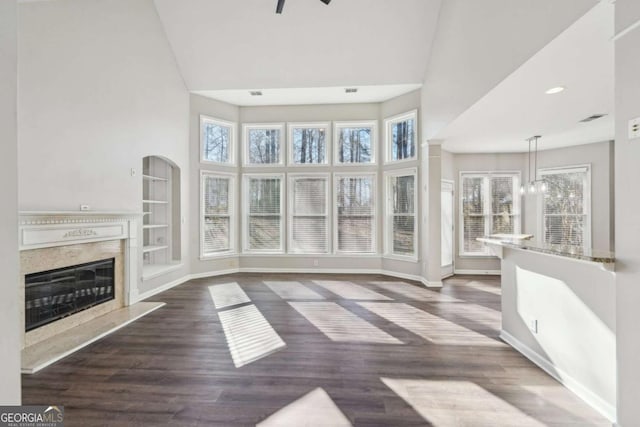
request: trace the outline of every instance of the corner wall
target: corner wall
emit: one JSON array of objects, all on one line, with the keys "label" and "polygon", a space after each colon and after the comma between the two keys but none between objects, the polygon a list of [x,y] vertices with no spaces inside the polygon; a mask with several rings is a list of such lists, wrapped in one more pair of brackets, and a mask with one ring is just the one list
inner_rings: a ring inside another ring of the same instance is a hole
[{"label": "corner wall", "polygon": [[17,191],[17,123],[16,119],[17,83],[17,2],[13,0],[0,1],[0,142],[0,192],[2,199],[0,206],[0,385],[0,405],[19,405],[21,400],[19,314],[18,295],[19,260],[18,256],[17,213],[18,200]]}]

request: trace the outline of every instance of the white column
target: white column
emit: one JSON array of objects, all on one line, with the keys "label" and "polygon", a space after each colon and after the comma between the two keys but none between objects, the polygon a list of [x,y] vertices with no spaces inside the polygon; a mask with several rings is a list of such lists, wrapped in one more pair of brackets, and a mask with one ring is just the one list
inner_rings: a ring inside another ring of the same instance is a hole
[{"label": "white column", "polygon": [[422,272],[423,282],[430,287],[442,287],[441,276],[441,146],[442,140],[431,140],[422,145],[421,168],[421,209],[422,215],[420,233]]}]

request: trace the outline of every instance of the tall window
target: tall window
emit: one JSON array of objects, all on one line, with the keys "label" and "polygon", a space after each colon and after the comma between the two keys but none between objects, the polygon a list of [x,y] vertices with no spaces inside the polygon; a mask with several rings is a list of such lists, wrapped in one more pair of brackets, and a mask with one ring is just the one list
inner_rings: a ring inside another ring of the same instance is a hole
[{"label": "tall window", "polygon": [[417,194],[416,190],[417,178],[417,172],[415,169],[396,171],[386,173],[387,197],[387,210],[386,227],[387,231],[386,242],[386,254],[391,255],[415,258],[417,257],[416,219],[417,207]]},{"label": "tall window", "polygon": [[414,109],[414,111],[390,118],[385,120],[386,136],[386,161],[390,162],[415,159],[417,152],[417,113]]},{"label": "tall window", "polygon": [[283,185],[283,174],[270,175],[256,174],[244,176],[245,213],[244,218],[245,241],[244,246],[246,252],[267,252],[274,253],[283,252],[283,205],[282,201]]},{"label": "tall window", "polygon": [[475,255],[486,256],[491,254],[482,242],[478,242],[476,238],[494,234],[519,234],[521,229],[520,218],[520,199],[518,193],[520,173],[510,173],[492,172],[474,173],[461,172],[461,205],[460,212],[463,229],[460,235],[460,255]]},{"label": "tall window", "polygon": [[335,179],[335,220],[334,225],[335,229],[336,253],[376,253],[375,234],[375,190],[376,174],[336,174]]},{"label": "tall window", "polygon": [[289,222],[290,226],[289,241],[289,253],[327,253],[329,249],[328,184],[328,174],[318,174],[316,175],[290,175],[289,191],[290,195]]},{"label": "tall window", "polygon": [[366,164],[375,162],[374,153],[376,142],[376,131],[377,127],[375,121],[370,121],[359,123],[337,122],[334,125],[334,139],[336,142],[335,164]]},{"label": "tall window", "polygon": [[324,123],[322,124],[289,124],[289,131],[290,157],[290,163],[296,165],[309,165],[328,164],[327,150],[329,141],[329,124]]},{"label": "tall window", "polygon": [[202,171],[201,176],[201,189],[202,193],[201,206],[201,257],[209,257],[232,252],[234,248],[234,195],[234,188],[235,178],[231,175],[218,174]]},{"label": "tall window", "polygon": [[590,166],[581,166],[540,170],[539,174],[546,184],[547,190],[542,197],[542,233],[545,243],[591,247],[590,228]]},{"label": "tall window", "polygon": [[203,162],[226,163],[234,163],[235,127],[234,123],[224,121],[204,116],[200,116],[201,152],[201,158]]},{"label": "tall window", "polygon": [[284,136],[284,124],[265,124],[261,125],[243,125],[244,145],[244,164],[248,166],[253,165],[279,165],[283,163],[282,154],[282,140]]}]

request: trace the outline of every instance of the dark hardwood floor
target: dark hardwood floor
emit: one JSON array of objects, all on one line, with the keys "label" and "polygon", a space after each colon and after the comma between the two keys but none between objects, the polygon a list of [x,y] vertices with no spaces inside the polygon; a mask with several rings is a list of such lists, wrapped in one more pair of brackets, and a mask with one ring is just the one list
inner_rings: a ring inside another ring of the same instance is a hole
[{"label": "dark hardwood floor", "polygon": [[[357,426],[603,426],[611,424],[513,349],[499,340],[500,318],[499,278],[459,276],[446,280],[443,290],[429,290],[415,283],[395,293],[389,285],[377,286],[371,282],[397,282],[401,280],[377,275],[238,274],[213,278],[194,280],[149,299],[166,302],[166,306],[36,374],[23,376],[23,404],[64,405],[66,426],[119,425],[233,426],[254,425],[320,387],[350,422]],[[236,281],[256,306],[287,346],[251,363],[235,368],[218,313],[234,307],[215,309],[207,286]],[[325,298],[400,341],[382,344],[349,341],[349,321],[335,318],[335,330],[345,334],[346,341],[334,341],[262,281],[298,281]],[[366,309],[362,301],[343,299],[312,280],[336,280],[353,282],[388,297]],[[410,315],[397,319],[397,310],[387,316],[385,309],[403,307],[400,302],[421,310],[419,325]],[[328,411],[326,425],[333,425]],[[309,418],[315,409],[308,407]]]}]

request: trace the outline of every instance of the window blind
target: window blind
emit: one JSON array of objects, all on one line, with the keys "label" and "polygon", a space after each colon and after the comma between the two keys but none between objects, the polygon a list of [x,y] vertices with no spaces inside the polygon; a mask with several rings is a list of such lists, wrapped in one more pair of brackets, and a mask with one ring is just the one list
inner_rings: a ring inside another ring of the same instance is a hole
[{"label": "window blind", "polygon": [[210,174],[203,174],[202,179],[203,203],[202,234],[202,256],[210,255],[231,250],[232,210],[232,199],[233,195],[232,182],[232,178]]},{"label": "window blind", "polygon": [[540,173],[547,186],[543,199],[543,219],[544,239],[546,243],[581,246],[590,246],[589,237],[590,222],[589,209],[589,167],[584,167],[541,171]]},{"label": "window blind", "polygon": [[348,253],[372,253],[376,251],[374,242],[375,218],[374,212],[375,175],[361,176],[337,177],[336,184],[336,207],[337,251]]},{"label": "window blind", "polygon": [[247,238],[246,247],[247,251],[255,251],[276,252],[282,250],[282,221],[281,202],[282,178],[278,176],[260,177],[251,176],[246,179],[245,192],[248,199],[246,233]]},{"label": "window blind", "polygon": [[400,255],[415,255],[415,221],[416,217],[415,194],[415,175],[405,175],[403,176],[391,176],[389,186],[391,193],[390,225],[391,234],[390,238],[391,244],[390,253]]},{"label": "window blind", "polygon": [[328,216],[327,211],[328,177],[306,177],[300,176],[291,178],[290,190],[291,194],[290,227],[291,231],[290,236],[289,252],[296,253],[328,253]]}]

